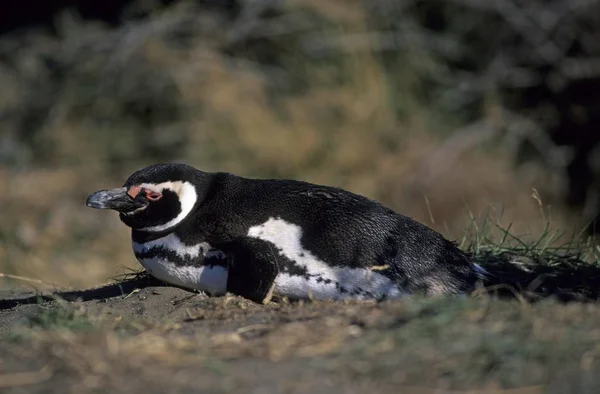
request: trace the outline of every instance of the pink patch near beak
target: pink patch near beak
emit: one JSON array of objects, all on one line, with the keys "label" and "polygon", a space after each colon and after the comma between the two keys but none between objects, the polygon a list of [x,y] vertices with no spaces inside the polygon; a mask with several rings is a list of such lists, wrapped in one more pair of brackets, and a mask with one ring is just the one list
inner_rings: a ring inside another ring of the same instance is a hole
[{"label": "pink patch near beak", "polygon": [[127,193],[131,198],[135,199],[135,198],[140,192],[142,188],[141,186],[134,186],[127,191]]}]

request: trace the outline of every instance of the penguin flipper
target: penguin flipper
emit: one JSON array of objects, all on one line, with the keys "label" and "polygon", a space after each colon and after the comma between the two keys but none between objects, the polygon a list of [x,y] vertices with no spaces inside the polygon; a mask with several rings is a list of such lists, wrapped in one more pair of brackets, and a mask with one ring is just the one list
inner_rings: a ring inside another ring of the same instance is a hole
[{"label": "penguin flipper", "polygon": [[269,302],[272,296],[275,285],[275,280],[279,272],[279,267],[276,260],[277,256],[269,243],[261,240],[249,238],[243,238],[229,243],[221,248],[230,256],[229,263],[227,285],[227,291],[251,300],[257,302],[265,304]]}]

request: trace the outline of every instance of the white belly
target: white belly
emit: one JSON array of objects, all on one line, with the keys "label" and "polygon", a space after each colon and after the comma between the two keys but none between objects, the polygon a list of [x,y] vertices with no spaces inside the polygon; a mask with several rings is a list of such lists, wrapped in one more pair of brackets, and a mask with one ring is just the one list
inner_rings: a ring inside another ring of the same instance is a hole
[{"label": "white belly", "polygon": [[[319,276],[307,278],[286,273],[280,273],[276,279],[274,293],[280,296],[295,299],[308,299],[331,300],[351,299],[362,300],[383,297],[396,297],[400,295],[398,288],[381,275],[365,270],[342,270],[335,275],[334,271],[327,273],[321,271]],[[160,258],[137,259],[147,271],[156,278],[163,281],[174,285],[205,292],[215,296],[226,294],[228,273],[226,268],[221,266],[180,266]],[[331,282],[325,283],[325,278],[331,278]],[[369,292],[356,292],[358,288]],[[343,293],[341,289],[346,289]]]},{"label": "white belly", "polygon": [[214,295],[224,295],[226,291],[228,273],[226,268],[221,266],[180,266],[164,259],[157,257],[141,259],[137,259],[147,271],[154,277],[167,283],[182,287],[202,291]]},{"label": "white belly", "polygon": [[[342,269],[338,271],[334,268],[329,272],[322,271],[309,277],[280,273],[276,280],[274,293],[278,295],[293,298],[306,298],[324,300],[341,300],[345,299],[362,300],[381,298],[394,298],[402,295],[398,287],[387,278],[381,275],[366,269]],[[332,282],[326,283],[326,278],[330,278]]]},{"label": "white belly", "polygon": [[[164,237],[145,243],[133,243],[133,250],[140,264],[154,277],[167,283],[182,287],[206,292],[212,295],[222,295],[226,294],[227,278],[227,267],[222,265],[204,265],[205,258],[212,258],[223,259],[224,255],[219,251],[211,250],[211,246],[204,242],[194,245],[184,245],[175,234],[170,234]],[[169,255],[174,256],[178,261],[169,261]]]}]

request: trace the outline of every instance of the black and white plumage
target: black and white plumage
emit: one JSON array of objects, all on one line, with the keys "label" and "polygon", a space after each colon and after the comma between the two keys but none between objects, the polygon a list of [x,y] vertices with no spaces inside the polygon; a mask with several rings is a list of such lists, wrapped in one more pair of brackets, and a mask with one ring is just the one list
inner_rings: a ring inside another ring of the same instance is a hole
[{"label": "black and white plumage", "polygon": [[168,283],[220,295],[228,291],[259,302],[267,302],[273,293],[293,298],[340,299],[375,299],[390,298],[421,292],[432,295],[465,293],[473,289],[479,277],[479,270],[455,244],[421,223],[393,211],[374,201],[338,188],[291,180],[245,178],[226,173],[206,173],[184,164],[158,164],[140,170],[131,175],[122,188],[98,191],[89,196],[87,203],[89,207],[114,209],[120,213],[120,219],[132,229],[133,250],[140,263],[155,277]]}]

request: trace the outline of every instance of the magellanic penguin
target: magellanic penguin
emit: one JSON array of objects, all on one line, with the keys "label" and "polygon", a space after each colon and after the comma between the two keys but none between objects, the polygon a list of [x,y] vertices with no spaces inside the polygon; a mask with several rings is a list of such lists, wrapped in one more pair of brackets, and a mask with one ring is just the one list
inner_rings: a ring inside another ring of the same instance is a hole
[{"label": "magellanic penguin", "polygon": [[145,269],[156,278],[170,284],[218,295],[228,292],[262,303],[268,302],[273,294],[288,298],[339,299],[383,299],[418,293],[433,295],[466,293],[473,290],[480,277],[479,269],[455,244],[421,223],[397,213],[375,201],[335,187],[317,185],[301,181],[277,179],[250,179],[226,173],[207,173],[184,164],[157,164],[142,169],[129,176],[123,187],[95,192],[87,198],[87,207],[116,210],[124,224],[131,228],[134,254]]}]

